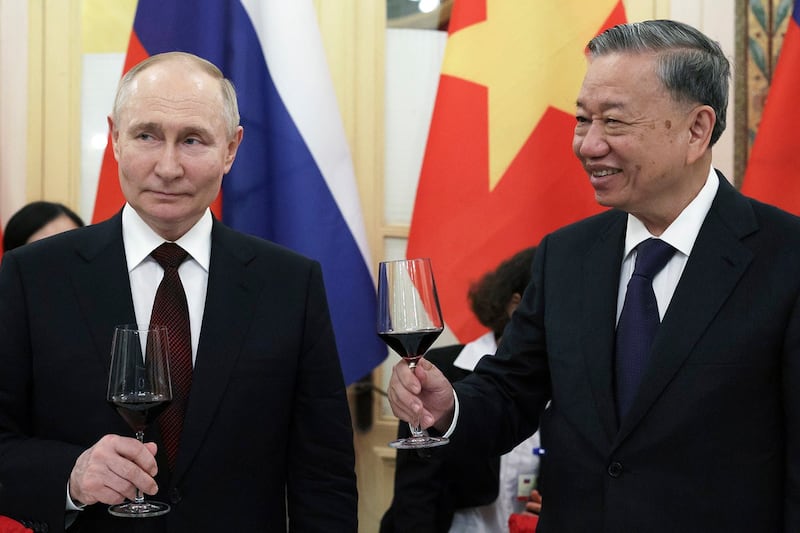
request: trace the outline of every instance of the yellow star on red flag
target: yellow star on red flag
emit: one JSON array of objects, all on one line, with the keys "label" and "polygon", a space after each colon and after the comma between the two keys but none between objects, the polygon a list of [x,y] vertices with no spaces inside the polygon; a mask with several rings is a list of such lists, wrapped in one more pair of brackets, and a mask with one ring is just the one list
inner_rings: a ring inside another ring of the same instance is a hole
[{"label": "yellow star on red flag", "polygon": [[453,33],[449,38],[445,54],[442,73],[481,84],[488,88],[489,142],[489,190],[494,189],[548,107],[552,106],[570,114],[574,113],[576,96],[585,70],[583,51],[587,42],[594,36],[618,0],[550,0],[542,1],[520,0],[486,0],[486,20]]}]

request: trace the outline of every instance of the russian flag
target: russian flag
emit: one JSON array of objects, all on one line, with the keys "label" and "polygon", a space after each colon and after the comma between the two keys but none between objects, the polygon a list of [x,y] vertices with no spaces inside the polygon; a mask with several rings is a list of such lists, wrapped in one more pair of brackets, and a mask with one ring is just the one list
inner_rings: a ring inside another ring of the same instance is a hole
[{"label": "russian flag", "polygon": [[[352,162],[325,57],[314,9],[310,0],[195,0],[189,3],[177,0],[139,0],[124,67],[125,71],[148,56],[167,51],[186,51],[202,57],[217,65],[236,88],[245,136],[232,169],[223,181],[221,213],[224,223],[234,228],[281,244],[321,262],[344,376],[347,385],[365,376],[384,359],[388,350],[375,333],[376,300],[369,253]],[[117,212],[124,201],[119,190],[117,168],[109,145],[104,156],[93,221],[102,220]],[[219,205],[212,207],[219,214]]]}]

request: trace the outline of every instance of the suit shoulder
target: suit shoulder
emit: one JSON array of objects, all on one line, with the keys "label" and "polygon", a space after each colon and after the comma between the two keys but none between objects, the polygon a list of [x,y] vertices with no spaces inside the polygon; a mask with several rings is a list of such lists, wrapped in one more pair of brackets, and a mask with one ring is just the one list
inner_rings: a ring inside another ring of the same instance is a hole
[{"label": "suit shoulder", "polygon": [[618,225],[623,229],[627,219],[627,213],[617,209],[610,209],[562,227],[545,236],[542,243],[552,245],[558,243],[571,249],[575,247],[586,249],[599,238],[608,233],[610,229]]},{"label": "suit shoulder", "polygon": [[226,247],[236,255],[253,258],[264,258],[270,261],[292,265],[296,267],[308,267],[319,262],[302,254],[272,241],[238,231],[228,227],[220,223],[216,223],[212,232],[212,243]]}]

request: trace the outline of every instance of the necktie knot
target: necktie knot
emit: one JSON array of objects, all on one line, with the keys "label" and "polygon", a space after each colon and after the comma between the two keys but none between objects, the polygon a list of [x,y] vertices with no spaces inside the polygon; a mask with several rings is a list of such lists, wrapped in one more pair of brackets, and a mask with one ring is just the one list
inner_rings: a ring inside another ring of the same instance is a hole
[{"label": "necktie knot", "polygon": [[633,275],[643,277],[652,280],[655,275],[664,268],[666,264],[674,254],[675,250],[671,245],[660,239],[649,238],[641,243],[637,247],[637,256]]},{"label": "necktie knot", "polygon": [[165,269],[170,268],[178,268],[183,261],[188,257],[188,252],[175,243],[165,242],[152,251],[150,255]]}]

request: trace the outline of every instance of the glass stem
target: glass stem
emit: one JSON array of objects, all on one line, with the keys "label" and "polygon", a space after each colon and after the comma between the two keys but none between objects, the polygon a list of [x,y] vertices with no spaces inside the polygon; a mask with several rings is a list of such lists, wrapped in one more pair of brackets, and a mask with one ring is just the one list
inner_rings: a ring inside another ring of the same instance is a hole
[{"label": "glass stem", "polygon": [[[134,501],[135,503],[140,504],[144,503],[145,500],[144,495],[138,487],[137,487],[136,491],[136,495]],[[136,430],[136,436],[137,440],[142,443],[144,442],[144,430]]]},{"label": "glass stem", "polygon": [[[421,429],[420,424],[418,416],[413,422],[409,422],[409,427],[413,438],[421,438],[427,436],[425,431]],[[417,365],[417,360],[413,360],[408,363],[409,368],[413,371]]]}]

